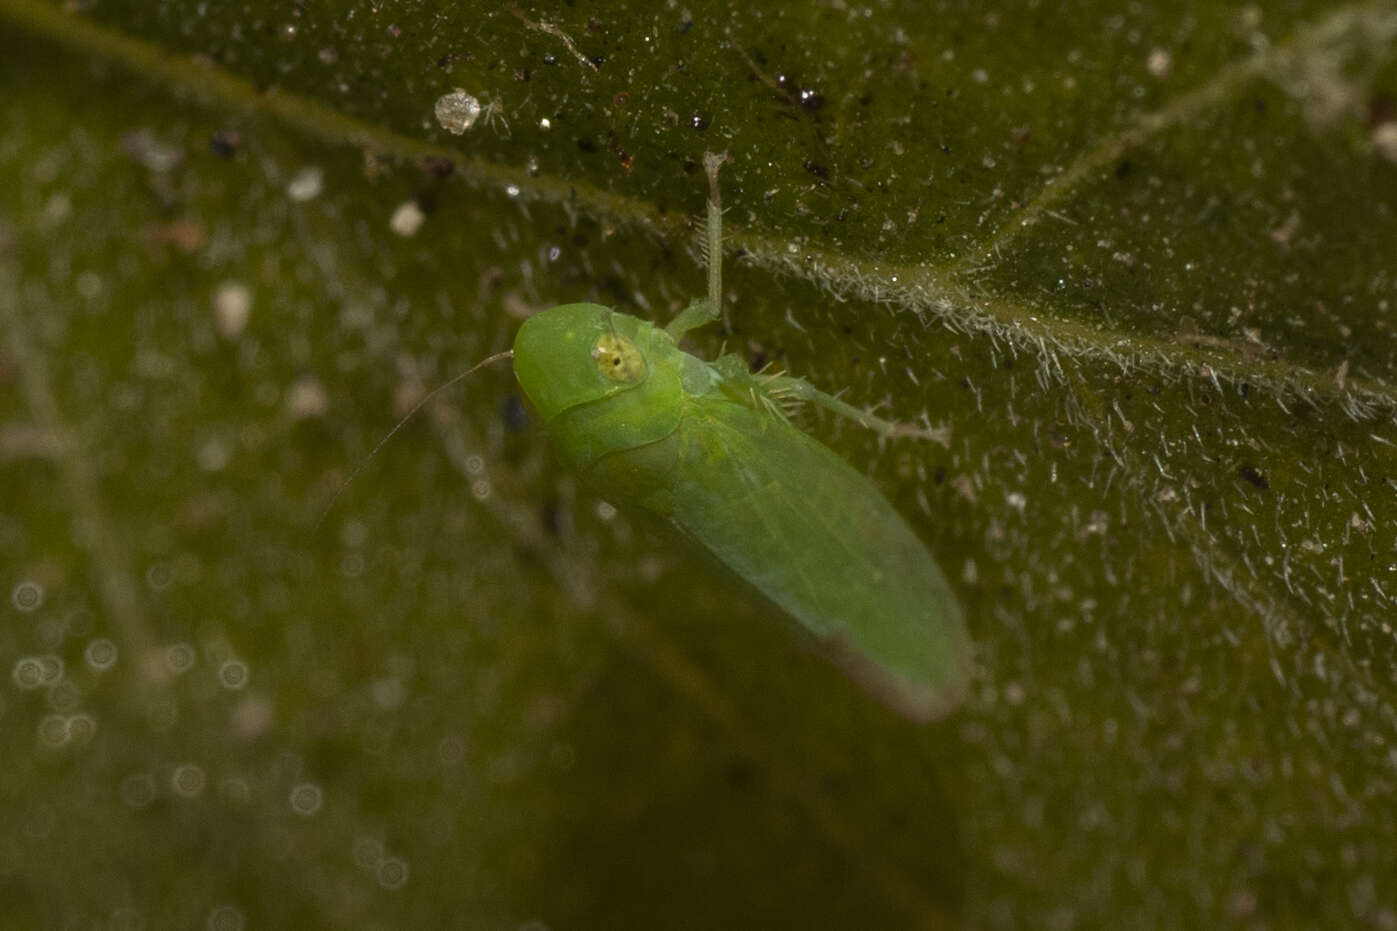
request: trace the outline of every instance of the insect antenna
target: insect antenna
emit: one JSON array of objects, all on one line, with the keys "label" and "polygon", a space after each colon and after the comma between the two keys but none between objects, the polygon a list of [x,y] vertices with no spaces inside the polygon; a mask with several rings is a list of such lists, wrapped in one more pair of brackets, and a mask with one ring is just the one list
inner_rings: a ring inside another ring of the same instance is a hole
[{"label": "insect antenna", "polygon": [[358,478],[387,443],[428,403],[438,396],[481,368],[513,356],[513,350],[507,350],[489,356],[430,391],[417,402],[387,433],[360,462],[335,492],[314,525],[313,532],[318,531],[347,489]]}]

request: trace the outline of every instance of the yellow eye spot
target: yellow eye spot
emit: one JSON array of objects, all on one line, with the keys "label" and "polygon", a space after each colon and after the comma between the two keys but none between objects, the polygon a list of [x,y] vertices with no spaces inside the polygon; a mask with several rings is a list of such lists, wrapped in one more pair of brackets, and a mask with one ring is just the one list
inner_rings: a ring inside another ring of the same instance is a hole
[{"label": "yellow eye spot", "polygon": [[633,343],[619,334],[610,332],[600,335],[592,351],[592,356],[596,361],[600,372],[608,380],[625,384],[632,384],[641,380],[646,374],[645,358]]}]

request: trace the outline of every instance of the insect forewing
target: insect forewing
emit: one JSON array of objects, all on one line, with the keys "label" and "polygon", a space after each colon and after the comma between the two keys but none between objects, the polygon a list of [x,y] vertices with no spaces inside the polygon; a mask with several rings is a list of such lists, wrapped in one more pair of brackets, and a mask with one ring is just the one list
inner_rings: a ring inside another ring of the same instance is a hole
[{"label": "insect forewing", "polygon": [[871,482],[832,451],[784,421],[723,399],[693,398],[676,438],[681,464],[674,471],[664,508],[677,526],[819,637],[829,642],[848,671],[895,708],[917,720],[936,719],[958,704],[966,691],[972,652],[958,601],[923,543]]}]

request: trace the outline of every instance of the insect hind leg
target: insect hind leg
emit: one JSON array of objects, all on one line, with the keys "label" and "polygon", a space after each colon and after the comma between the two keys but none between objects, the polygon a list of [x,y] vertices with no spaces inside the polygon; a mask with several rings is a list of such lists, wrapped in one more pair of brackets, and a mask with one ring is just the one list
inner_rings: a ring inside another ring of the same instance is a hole
[{"label": "insect hind leg", "polygon": [[762,378],[767,384],[767,391],[775,396],[812,403],[842,417],[849,419],[886,438],[911,437],[936,441],[949,448],[950,444],[950,427],[925,428],[915,424],[896,422],[883,419],[819,390],[803,379],[784,375],[769,375]]}]

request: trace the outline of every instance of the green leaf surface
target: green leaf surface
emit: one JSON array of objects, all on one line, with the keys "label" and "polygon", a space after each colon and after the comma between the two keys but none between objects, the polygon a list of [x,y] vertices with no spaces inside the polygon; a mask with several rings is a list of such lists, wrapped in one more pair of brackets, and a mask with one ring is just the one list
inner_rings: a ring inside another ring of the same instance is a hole
[{"label": "green leaf surface", "polygon": [[[16,927],[117,927],[1397,927],[1397,338],[1397,6],[1386,4],[664,4],[524,5],[0,0],[0,659],[11,674],[0,686],[0,899]],[[508,344],[530,311],[582,299],[664,321],[704,289],[690,222],[704,206],[703,151],[727,151],[728,314],[695,351],[736,350],[902,419],[950,428],[950,445],[877,437],[815,414],[804,425],[881,486],[937,556],[965,607],[978,667],[967,704],[932,727],[902,721],[842,676],[775,608],[669,535],[600,501],[557,465],[505,367],[484,370],[428,404],[372,460],[364,458],[428,389]],[[435,117],[438,99],[460,87],[482,111],[459,136]]]}]

